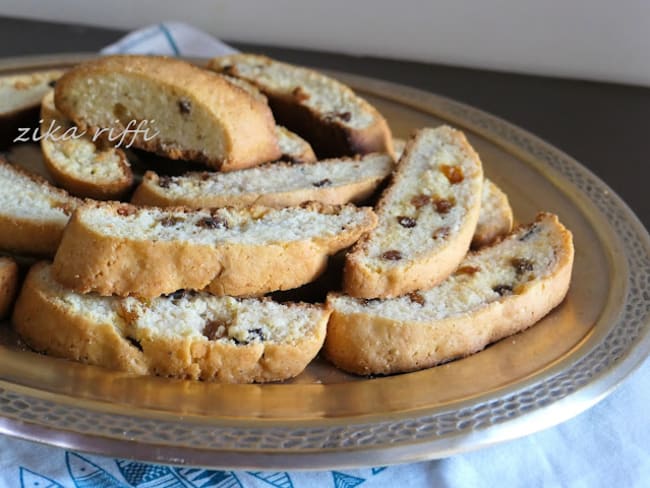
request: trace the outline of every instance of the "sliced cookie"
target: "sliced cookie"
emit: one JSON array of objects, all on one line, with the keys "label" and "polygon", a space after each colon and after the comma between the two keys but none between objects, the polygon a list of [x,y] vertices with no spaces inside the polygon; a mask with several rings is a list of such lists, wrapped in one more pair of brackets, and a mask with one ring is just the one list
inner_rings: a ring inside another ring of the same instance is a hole
[{"label": "sliced cookie", "polygon": [[325,160],[310,164],[299,164],[275,163],[259,167],[225,173],[190,173],[176,177],[159,176],[152,172],[147,172],[132,198],[132,203],[158,206],[221,207],[226,206],[243,207],[255,204],[277,207],[295,206],[307,201],[316,201],[328,204],[340,204],[363,201],[370,196],[392,171],[394,166],[392,158],[385,154],[372,154],[361,157]]},{"label": "sliced cookie", "polygon": [[101,297],[94,294],[82,295],[63,287],[54,280],[49,263],[39,263],[31,269],[18,299],[12,320],[16,331],[29,346],[40,352],[85,363],[137,374],[149,374],[171,377],[237,383],[280,381],[299,375],[318,352],[323,342],[329,311],[321,306],[302,304],[280,304],[264,299],[237,299],[230,297],[217,297],[204,293],[179,293],[142,302],[134,298]]},{"label": "sliced cookie", "polygon": [[0,257],[0,320],[6,318],[13,304],[17,292],[19,276],[19,269],[17,264],[13,259],[6,257]]},{"label": "sliced cookie", "polygon": [[324,350],[333,363],[341,369],[358,374],[388,374],[418,370],[475,353],[491,343],[518,332],[536,323],[563,300],[569,287],[574,253],[571,233],[552,214],[541,214],[533,224],[521,227],[499,242],[467,256],[453,275],[436,287],[417,291],[404,296],[383,300],[364,300],[334,293],[328,297],[328,305],[333,309]]},{"label": "sliced cookie", "polygon": [[361,234],[376,226],[376,216],[370,208],[358,208],[352,205],[328,206],[313,202],[297,207],[278,209],[257,206],[243,209],[225,208],[209,210],[194,210],[186,208],[173,208],[138,207],[126,204],[96,202],[84,205],[75,211],[67,227],[54,260],[54,275],[62,284],[83,293],[97,292],[103,295],[133,295],[150,298],[181,289],[207,290],[218,295],[245,296],[298,287],[313,280],[324,271],[329,256],[353,244]]},{"label": "sliced cookie", "polygon": [[273,60],[263,56],[248,54],[239,54],[215,58],[209,62],[208,68],[218,72],[242,79],[254,85],[266,96],[277,121],[306,139],[311,144],[319,158],[347,156],[377,152],[393,153],[391,132],[383,116],[371,105],[342,83],[316,71]]},{"label": "sliced cookie", "polygon": [[444,126],[434,129],[420,129],[409,142],[390,183],[377,205],[378,225],[358,242],[346,257],[344,273],[344,291],[353,296],[367,298],[398,296],[422,288],[429,287],[445,279],[457,266],[466,254],[475,231],[480,210],[483,175],[480,159],[467,141],[462,132]]},{"label": "sliced cookie", "polygon": [[177,59],[134,55],[130,56],[111,56],[81,64],[68,72],[56,83],[55,103],[58,110],[81,129],[108,139],[117,140],[133,147],[155,152],[172,159],[195,160],[224,171],[253,166],[278,159],[281,155],[275,130],[275,122],[268,106],[221,76]]},{"label": "sliced cookie", "polygon": [[41,107],[41,131],[44,137],[40,142],[46,167],[59,185],[75,196],[104,200],[111,199],[118,199],[130,189],[133,182],[133,175],[126,154],[120,149],[93,141],[91,137],[81,134],[70,121],[61,115],[54,105],[54,94],[52,90],[43,99]]},{"label": "sliced cookie", "polygon": [[39,108],[42,97],[52,88],[59,77],[63,74],[63,70],[48,70],[23,74],[19,74],[0,77],[0,148],[15,142],[28,142],[33,140],[34,134],[32,130],[38,127]]}]

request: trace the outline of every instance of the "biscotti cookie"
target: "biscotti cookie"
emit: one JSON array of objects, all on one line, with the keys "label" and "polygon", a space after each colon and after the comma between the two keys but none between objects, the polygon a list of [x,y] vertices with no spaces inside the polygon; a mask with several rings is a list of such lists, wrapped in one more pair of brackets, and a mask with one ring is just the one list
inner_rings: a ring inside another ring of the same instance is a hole
[{"label": "biscotti cookie", "polygon": [[[242,89],[216,74],[177,59],[141,56],[111,56],[82,64],[66,73],[57,83],[55,90],[55,103],[58,110],[82,129],[103,137],[116,136],[126,134],[125,140],[134,147],[155,152],[172,159],[196,160],[224,171],[253,166],[278,159],[280,155],[273,116],[268,106]],[[124,132],[142,122],[147,123],[138,134]]]},{"label": "biscotti cookie", "polygon": [[296,206],[306,201],[317,201],[328,204],[339,204],[362,201],[371,195],[379,185],[393,170],[393,159],[385,154],[370,154],[355,159],[351,158],[325,160],[310,164],[295,165],[284,163],[275,163],[259,167],[225,173],[191,173],[176,177],[159,176],[152,172],[147,172],[132,198],[132,203],[161,206],[188,206],[193,208],[230,206],[243,207],[256,204],[274,207]]},{"label": "biscotti cookie", "polygon": [[389,185],[377,205],[378,225],[373,231],[363,237],[346,257],[344,272],[344,291],[353,296],[367,298],[396,296],[425,287],[430,287],[446,278],[457,266],[468,251],[476,226],[480,209],[483,175],[480,159],[461,132],[444,126],[435,129],[421,129],[410,140]]},{"label": "biscotti cookie", "polygon": [[472,241],[471,246],[475,249],[489,244],[499,237],[507,234],[512,230],[513,222],[513,212],[506,194],[495,184],[490,180],[485,178],[483,184],[481,203],[481,208],[475,232]]},{"label": "biscotti cookie", "polygon": [[82,293],[97,292],[102,295],[153,297],[181,289],[207,290],[216,295],[245,296],[298,287],[315,279],[325,268],[328,256],[352,245],[362,234],[376,225],[376,217],[370,208],[358,208],[352,205],[340,206],[326,206],[313,202],[299,207],[276,209],[260,206],[243,209],[224,208],[211,210],[194,210],[183,208],[136,207],[128,204],[88,203],[75,211],[65,231],[54,261],[54,276],[64,285]]},{"label": "biscotti cookie", "polygon": [[63,190],[54,187],[41,178],[9,164],[0,157],[0,250],[32,255],[53,256],[61,239],[62,234],[72,212],[81,201],[69,195]]},{"label": "biscotti cookie", "polygon": [[6,257],[0,257],[0,320],[5,319],[13,303],[17,290],[19,277],[17,264],[13,259]]},{"label": "biscotti cookie", "polygon": [[[486,245],[492,242],[497,238],[509,233],[512,229],[513,223],[513,212],[507,196],[496,184],[486,177],[484,180],[481,201],[481,208],[475,233],[472,239],[471,247],[475,249]],[[393,142],[395,150],[396,158],[400,158],[406,146],[406,140],[399,138],[393,138]]]},{"label": "biscotti cookie", "polygon": [[281,153],[280,160],[296,164],[307,163],[312,163],[316,161],[316,156],[310,144],[298,135],[282,126],[276,126],[276,134],[278,139],[278,143]]},{"label": "biscotti cookie", "polygon": [[[277,125],[275,129],[279,147],[281,152],[280,160],[296,163],[310,163],[316,161],[316,157],[310,144],[295,133],[282,126]],[[257,87],[245,80],[226,75],[223,75],[228,81],[238,86],[246,91],[264,104],[269,104],[266,96],[261,93]]]},{"label": "biscotti cookie", "polygon": [[533,224],[520,228],[498,243],[468,255],[454,274],[436,287],[387,300],[367,300],[332,294],[327,301],[333,311],[328,327],[325,349],[327,355],[337,367],[358,374],[388,374],[418,370],[480,351],[487,345],[533,325],[561,302],[569,289],[574,252],[571,233],[553,215],[541,214]]},{"label": "biscotti cookie", "polygon": [[13,314],[14,327],[25,343],[37,351],[59,357],[137,374],[151,374],[169,377],[236,383],[281,381],[299,375],[322,347],[329,311],[321,306],[302,304],[280,304],[264,299],[237,299],[230,297],[217,297],[203,293],[179,293],[142,302],[134,298],[101,297],[93,294],[81,295],[61,286],[53,279],[50,264],[38,263],[29,273]]},{"label": "biscotti cookie", "polygon": [[13,75],[0,77],[0,147],[7,145],[16,139],[20,142],[28,142],[32,135],[30,130],[38,126],[39,106],[42,98],[55,82],[62,74],[63,70],[47,70],[24,74]]},{"label": "biscotti cookie", "polygon": [[263,56],[247,54],[238,54],[212,59],[208,66],[212,70],[246,80],[254,85],[268,97],[268,101],[278,122],[306,139],[311,144],[319,158],[347,156],[377,152],[393,153],[391,133],[386,121],[377,110],[342,83],[315,71],[276,61]]},{"label": "biscotti cookie", "polygon": [[133,174],[124,151],[109,145],[100,148],[91,138],[78,133],[73,124],[59,113],[54,104],[54,92],[50,91],[43,98],[41,108],[41,132],[45,137],[40,141],[46,167],[59,185],[75,196],[97,199],[117,199],[130,189],[133,182]]},{"label": "biscotti cookie", "polygon": [[54,178],[46,166],[42,151],[39,145],[31,144],[13,144],[3,155],[10,164],[23,170],[28,174],[37,176],[46,181],[52,185],[56,185]]}]

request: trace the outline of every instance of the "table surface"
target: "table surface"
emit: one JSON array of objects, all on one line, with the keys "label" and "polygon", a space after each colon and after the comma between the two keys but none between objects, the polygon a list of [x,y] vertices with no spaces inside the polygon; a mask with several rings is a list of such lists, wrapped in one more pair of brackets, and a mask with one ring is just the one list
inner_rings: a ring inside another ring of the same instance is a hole
[{"label": "table surface", "polygon": [[[572,156],[595,173],[615,190],[634,211],[646,227],[650,229],[650,199],[646,195],[650,171],[650,88],[503,73],[438,65],[244,44],[231,43],[241,50],[258,52],[291,62],[344,71],[408,85],[459,100],[503,118],[539,136]],[[94,52],[116,40],[125,33],[118,30],[41,22],[0,17],[0,57],[70,52]]]}]

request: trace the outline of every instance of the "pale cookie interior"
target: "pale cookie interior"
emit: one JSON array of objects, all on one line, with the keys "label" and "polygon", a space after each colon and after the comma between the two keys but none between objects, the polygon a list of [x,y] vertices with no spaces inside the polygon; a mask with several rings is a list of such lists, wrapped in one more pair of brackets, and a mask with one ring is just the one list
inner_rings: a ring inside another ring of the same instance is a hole
[{"label": "pale cookie interior", "polygon": [[61,195],[47,187],[42,182],[34,181],[26,175],[13,169],[10,164],[0,164],[0,208],[3,214],[12,216],[16,219],[29,219],[37,221],[49,221],[64,226],[69,219],[70,212],[75,204],[74,199]]},{"label": "pale cookie interior", "polygon": [[222,243],[262,245],[337,236],[344,230],[367,224],[369,218],[368,213],[352,205],[342,206],[339,212],[329,213],[298,207],[272,210],[264,207],[254,207],[250,209],[221,208],[212,211],[200,210],[191,212],[179,210],[148,208],[129,213],[116,211],[110,207],[86,207],[80,214],[81,220],[100,233],[116,239],[160,241],[189,241],[193,243],[211,245]]},{"label": "pale cookie interior", "polygon": [[113,325],[121,336],[137,340],[150,339],[185,339],[227,342],[242,345],[254,342],[293,344],[314,333],[325,312],[321,307],[306,305],[285,305],[268,300],[248,299],[237,299],[229,297],[216,297],[206,293],[183,293],[156,298],[145,303],[133,298],[101,297],[93,293],[81,295],[61,286],[51,277],[51,266],[40,269],[40,279],[45,282],[52,302],[78,315],[82,315],[95,324],[108,323]]},{"label": "pale cookie interior", "polygon": [[61,170],[73,177],[98,185],[111,184],[125,178],[125,157],[121,151],[113,147],[99,148],[90,135],[84,135],[81,130],[75,128],[74,124],[68,120],[56,109],[53,98],[54,92],[50,91],[43,99],[42,106],[42,120],[41,129],[42,133],[49,132],[50,136],[43,140],[42,144],[47,145],[47,150],[51,156],[51,162],[59,166]]},{"label": "pale cookie interior", "polygon": [[247,344],[257,342],[267,342],[287,344],[294,344],[313,333],[316,325],[322,320],[323,311],[320,307],[304,305],[298,306],[290,306],[267,300],[245,299],[240,300],[230,297],[214,297],[206,294],[193,293],[175,297],[156,298],[146,305],[132,298],[125,299],[121,306],[126,315],[135,317],[130,332],[136,332],[135,338],[139,340],[149,336],[172,339],[182,337],[200,340],[204,339],[233,342],[239,344]]},{"label": "pale cookie interior", "polygon": [[329,114],[333,117],[343,117],[342,121],[345,125],[355,129],[364,129],[375,123],[376,119],[373,113],[369,112],[367,103],[362,100],[349,88],[315,71],[255,56],[247,55],[240,57],[235,56],[223,58],[217,58],[211,62],[211,66],[222,69],[227,73],[229,67],[235,66],[237,76],[275,93],[281,93],[297,97],[303,105],[318,113]]},{"label": "pale cookie interior", "polygon": [[0,113],[8,113],[33,106],[37,107],[45,94],[51,89],[49,84],[57,79],[62,75],[63,71],[59,70],[53,70],[23,75],[17,75],[2,77],[0,79]]},{"label": "pale cookie interior", "polygon": [[[476,186],[482,179],[481,167],[476,162],[475,157],[439,130],[426,132],[411,149],[409,156],[409,170],[401,173],[399,181],[382,201],[378,210],[379,224],[363,244],[364,254],[355,254],[355,259],[378,271],[400,265],[400,261],[417,259],[421,255],[428,254],[445,245],[462,227],[469,209],[475,207],[480,196]],[[400,259],[386,259],[386,252],[397,251]]]},{"label": "pale cookie interior", "polygon": [[195,193],[199,199],[201,194],[214,194],[237,195],[250,193],[261,194],[289,192],[299,190],[316,190],[324,188],[334,188],[369,179],[383,179],[390,173],[393,167],[392,157],[384,154],[371,154],[358,159],[332,159],[304,165],[287,165],[275,163],[271,165],[226,173],[198,173],[168,178],[157,178],[159,185],[164,187],[164,194],[170,198],[186,198],[189,192]]},{"label": "pale cookie interior", "polygon": [[280,150],[282,154],[282,158],[304,163],[311,163],[316,161],[316,157],[310,144],[295,133],[282,126],[276,126],[275,130]]},{"label": "pale cookie interior", "polygon": [[[93,113],[93,125],[103,127],[97,135],[108,139],[112,142],[127,148],[132,144],[133,132],[127,134],[126,129],[134,130],[140,126],[142,137],[159,139],[163,147],[167,145],[191,150],[201,154],[225,156],[227,151],[223,144],[223,140],[228,140],[223,128],[218,124],[209,108],[195,101],[191,93],[186,93],[174,86],[158,85],[153,81],[134,75],[129,76],[120,73],[104,72],[99,75],[90,76],[77,82],[80,85],[87,85],[83,89],[84,96],[82,116]],[[190,113],[182,109],[189,104]],[[115,127],[115,130],[104,129]]]}]

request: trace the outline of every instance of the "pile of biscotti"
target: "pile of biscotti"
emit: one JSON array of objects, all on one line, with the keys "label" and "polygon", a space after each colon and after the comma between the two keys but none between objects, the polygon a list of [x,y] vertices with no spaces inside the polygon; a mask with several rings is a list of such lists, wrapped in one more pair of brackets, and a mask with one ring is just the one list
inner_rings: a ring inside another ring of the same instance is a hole
[{"label": "pile of biscotti", "polygon": [[[28,347],[46,354],[133,373],[227,382],[262,382],[286,380],[300,374],[321,349],[328,360],[345,371],[365,375],[415,371],[474,353],[491,343],[533,325],[563,300],[569,287],[574,253],[571,234],[554,215],[541,213],[534,222],[513,229],[512,211],[505,194],[484,176],[481,160],[462,132],[446,126],[416,130],[407,141],[394,140],[384,117],[350,88],[320,73],[251,54],[215,58],[202,68],[170,57],[111,56],[84,63],[67,71],[15,76],[0,80],[0,121],[6,126],[16,113],[40,106],[41,151],[52,184],[6,160],[0,161],[0,250],[7,254],[44,257],[29,270],[13,307],[12,325]],[[278,291],[295,290],[295,297],[339,263],[342,271],[320,302],[278,300]],[[8,313],[18,280],[17,265],[5,257],[0,260],[0,313]],[[139,173],[133,168],[134,157],[146,168]],[[175,168],[167,175],[160,167]]]}]

